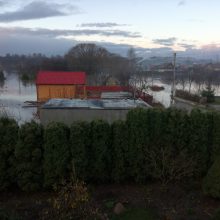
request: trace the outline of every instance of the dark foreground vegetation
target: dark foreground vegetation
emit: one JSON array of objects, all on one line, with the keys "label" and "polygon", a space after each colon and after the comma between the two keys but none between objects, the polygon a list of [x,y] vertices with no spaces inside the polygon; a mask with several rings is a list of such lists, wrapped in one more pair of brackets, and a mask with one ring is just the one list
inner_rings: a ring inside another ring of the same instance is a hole
[{"label": "dark foreground vegetation", "polygon": [[[135,216],[135,212],[146,214],[152,217],[138,219],[211,219],[219,205],[220,191],[220,114],[215,112],[203,113],[196,109],[189,114],[185,112],[173,109],[162,110],[152,109],[147,110],[137,109],[129,112],[126,121],[118,121],[110,125],[104,121],[82,122],[73,123],[70,128],[61,123],[51,123],[45,128],[34,122],[27,123],[19,127],[15,121],[7,118],[0,118],[0,185],[2,193],[0,195],[1,206],[7,209],[20,210],[19,204],[32,209],[37,206],[39,210],[35,210],[35,218],[48,219],[107,219],[106,214],[113,219],[130,219],[126,215]],[[125,217],[120,218],[109,213],[118,200],[128,207]],[[26,216],[23,212],[24,219],[32,219],[30,215]],[[3,215],[9,215],[3,209]],[[12,206],[17,201],[18,207]],[[84,182],[89,184],[87,188]],[[132,205],[133,209],[128,209]]]}]

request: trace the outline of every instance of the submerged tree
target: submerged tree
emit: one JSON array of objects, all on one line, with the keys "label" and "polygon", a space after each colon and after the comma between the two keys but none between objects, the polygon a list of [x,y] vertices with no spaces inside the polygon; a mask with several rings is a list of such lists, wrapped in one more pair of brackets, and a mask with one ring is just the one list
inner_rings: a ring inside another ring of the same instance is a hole
[{"label": "submerged tree", "polygon": [[0,80],[1,82],[5,80],[5,77],[3,71],[0,71]]}]

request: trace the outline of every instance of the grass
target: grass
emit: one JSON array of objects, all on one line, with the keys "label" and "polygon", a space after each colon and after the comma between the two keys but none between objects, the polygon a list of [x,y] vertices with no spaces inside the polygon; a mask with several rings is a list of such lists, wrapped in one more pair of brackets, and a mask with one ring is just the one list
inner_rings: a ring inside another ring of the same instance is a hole
[{"label": "grass", "polygon": [[114,216],[114,217],[110,219],[113,220],[155,220],[157,219],[153,213],[149,210],[145,209],[128,209],[126,212],[118,216]]}]

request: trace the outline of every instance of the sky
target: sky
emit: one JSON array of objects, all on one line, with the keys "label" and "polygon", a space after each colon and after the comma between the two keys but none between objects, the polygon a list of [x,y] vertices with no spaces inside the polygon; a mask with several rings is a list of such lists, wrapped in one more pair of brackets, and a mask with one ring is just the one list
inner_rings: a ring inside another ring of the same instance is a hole
[{"label": "sky", "polygon": [[91,42],[105,47],[111,51],[125,55],[128,48],[133,47],[139,54],[147,56],[160,56],[172,54],[173,50],[177,51],[181,54],[187,56],[220,56],[220,15],[219,11],[220,7],[220,0],[108,0],[15,0],[0,0],[1,13],[0,14],[0,56],[9,53],[27,54],[34,53],[42,53],[48,55],[65,54],[70,48],[79,43],[84,43]]}]

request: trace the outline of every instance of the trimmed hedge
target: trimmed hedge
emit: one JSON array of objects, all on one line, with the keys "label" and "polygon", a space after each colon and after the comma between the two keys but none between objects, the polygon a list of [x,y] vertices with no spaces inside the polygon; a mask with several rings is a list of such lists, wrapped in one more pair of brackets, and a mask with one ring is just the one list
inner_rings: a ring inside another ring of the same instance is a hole
[{"label": "trimmed hedge", "polygon": [[91,127],[90,123],[86,122],[76,122],[71,125],[70,130],[70,148],[72,167],[73,173],[75,178],[84,179],[82,180],[87,180],[89,176],[90,175],[88,171],[89,167],[89,160],[90,156],[89,149],[91,137]]},{"label": "trimmed hedge", "polygon": [[111,151],[112,157],[112,180],[116,182],[121,182],[125,181],[129,179],[129,166],[128,149],[129,151],[128,144],[128,131],[126,122],[122,121],[117,121],[112,124],[112,153]]},{"label": "trimmed hedge", "polygon": [[146,159],[147,150],[150,146],[150,131],[149,127],[152,125],[149,122],[150,118],[148,116],[150,115],[151,111],[149,110],[147,111],[143,109],[138,109],[134,111],[130,111],[127,116],[128,136],[128,146],[129,148],[128,153],[129,167],[130,173],[129,171],[130,178],[135,179],[136,182],[144,182],[148,176],[148,165]]},{"label": "trimmed hedge", "polygon": [[11,186],[15,181],[15,171],[14,166],[16,166],[16,164],[14,164],[14,154],[15,146],[17,142],[18,132],[18,125],[16,121],[8,118],[2,117],[4,118],[0,118],[0,190],[4,190]]},{"label": "trimmed hedge", "polygon": [[43,127],[35,122],[33,121],[20,126],[22,127],[19,129],[18,138],[18,142],[15,151],[16,170],[17,180],[18,185],[22,190],[27,191],[34,191],[40,189],[43,183],[43,173],[42,169],[43,157],[43,148],[42,150],[43,142]]},{"label": "trimmed hedge", "polygon": [[43,166],[44,170],[44,181],[45,187],[51,187],[55,185],[60,184],[62,181],[68,177],[68,172],[70,168],[70,162],[69,139],[69,129],[65,124],[59,123],[57,123],[53,122],[55,123],[51,123],[45,128],[44,139],[44,162]]},{"label": "trimmed hedge", "polygon": [[91,124],[91,143],[89,151],[90,152],[89,163],[90,164],[89,168],[90,178],[92,181],[99,182],[105,182],[111,179],[110,177],[111,163],[111,148],[110,150],[111,144],[110,145],[111,137],[111,131],[110,126],[107,122],[100,120],[96,120],[98,121],[93,121]]},{"label": "trimmed hedge", "polygon": [[174,109],[134,109],[128,113],[126,121],[117,121],[110,125],[107,122],[100,120],[89,122],[75,122],[69,127],[61,123],[51,123],[45,128],[34,122],[24,124],[19,128],[16,122],[12,120],[4,118],[0,118],[0,188],[4,190],[16,182],[20,189],[28,191],[39,189],[43,187],[50,188],[72,177],[93,183],[114,182],[118,183],[127,181],[141,183],[146,183],[149,179],[154,180],[159,180],[165,183],[172,181],[182,181],[191,178],[203,178],[220,154],[220,113],[214,112],[202,112],[198,110],[194,110],[189,115],[187,112]]},{"label": "trimmed hedge", "polygon": [[211,196],[215,198],[220,198],[220,157],[218,157],[215,161],[211,168],[210,168],[206,177],[204,178],[203,183],[203,189],[204,193]]}]

